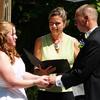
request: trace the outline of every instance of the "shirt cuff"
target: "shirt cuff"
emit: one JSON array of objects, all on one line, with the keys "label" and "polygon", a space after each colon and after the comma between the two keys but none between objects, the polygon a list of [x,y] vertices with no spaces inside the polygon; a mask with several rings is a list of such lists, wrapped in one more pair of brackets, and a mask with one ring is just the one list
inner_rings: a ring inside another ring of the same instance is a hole
[{"label": "shirt cuff", "polygon": [[56,77],[56,86],[61,87],[63,87],[63,84],[61,80],[62,75],[60,75]]}]

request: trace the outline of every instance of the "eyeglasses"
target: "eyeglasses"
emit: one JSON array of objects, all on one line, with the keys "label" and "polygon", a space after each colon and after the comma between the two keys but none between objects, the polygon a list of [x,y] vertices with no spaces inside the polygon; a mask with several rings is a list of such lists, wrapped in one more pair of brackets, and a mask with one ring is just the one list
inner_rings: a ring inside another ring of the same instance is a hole
[{"label": "eyeglasses", "polygon": [[59,22],[49,22],[49,25],[52,26],[54,25],[57,26],[61,23]]}]

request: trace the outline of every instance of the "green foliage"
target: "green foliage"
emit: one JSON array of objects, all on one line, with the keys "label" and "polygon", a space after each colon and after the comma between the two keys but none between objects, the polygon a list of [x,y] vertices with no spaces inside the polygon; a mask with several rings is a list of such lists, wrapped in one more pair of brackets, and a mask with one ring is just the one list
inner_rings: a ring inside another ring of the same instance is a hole
[{"label": "green foliage", "polygon": [[26,91],[28,99],[29,100],[36,100],[37,92],[37,87],[31,87],[33,88],[28,88]]},{"label": "green foliage", "polygon": [[100,2],[97,2],[96,4],[97,10],[100,14]]}]

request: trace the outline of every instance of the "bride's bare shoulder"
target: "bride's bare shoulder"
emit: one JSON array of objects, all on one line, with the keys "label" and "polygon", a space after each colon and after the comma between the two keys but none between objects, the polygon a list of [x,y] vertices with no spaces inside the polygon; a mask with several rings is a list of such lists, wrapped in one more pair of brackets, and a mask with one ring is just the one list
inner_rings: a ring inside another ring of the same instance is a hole
[{"label": "bride's bare shoulder", "polygon": [[4,60],[9,59],[8,55],[4,52],[2,51],[0,51],[0,59]]}]

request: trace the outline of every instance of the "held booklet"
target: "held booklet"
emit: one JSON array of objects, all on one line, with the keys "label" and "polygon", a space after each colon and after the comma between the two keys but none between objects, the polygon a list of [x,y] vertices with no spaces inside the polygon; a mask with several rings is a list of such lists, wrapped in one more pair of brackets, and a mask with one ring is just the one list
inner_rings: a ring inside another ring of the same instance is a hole
[{"label": "held booklet", "polygon": [[56,73],[60,74],[66,71],[69,71],[70,70],[70,66],[67,59],[63,59],[51,60],[41,61],[37,58],[32,54],[33,53],[28,52],[25,48],[24,51],[31,64],[38,67],[39,65],[44,69],[50,66],[55,67],[56,67],[56,70],[52,73]]}]

